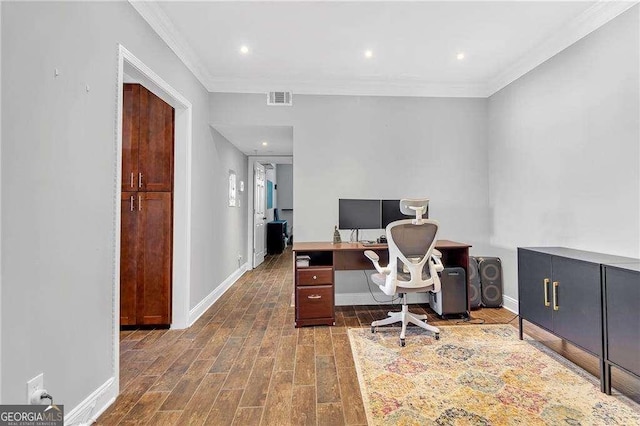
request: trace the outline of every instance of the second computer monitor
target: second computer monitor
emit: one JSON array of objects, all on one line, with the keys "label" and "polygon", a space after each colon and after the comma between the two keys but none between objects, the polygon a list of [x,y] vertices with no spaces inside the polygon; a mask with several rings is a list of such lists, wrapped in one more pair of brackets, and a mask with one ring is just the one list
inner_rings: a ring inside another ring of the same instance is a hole
[{"label": "second computer monitor", "polygon": [[[400,210],[400,200],[382,200],[382,216],[381,225],[384,230],[389,223],[399,220],[416,218],[414,216],[404,215]],[[424,215],[423,213],[423,218],[428,218],[428,205],[427,210]]]}]

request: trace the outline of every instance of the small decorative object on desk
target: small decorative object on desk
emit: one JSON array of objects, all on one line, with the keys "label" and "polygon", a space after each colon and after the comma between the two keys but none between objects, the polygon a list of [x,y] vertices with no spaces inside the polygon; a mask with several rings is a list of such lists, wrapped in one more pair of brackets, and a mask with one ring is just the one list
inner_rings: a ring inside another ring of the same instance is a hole
[{"label": "small decorative object on desk", "polygon": [[341,237],[337,227],[336,225],[335,228],[333,236],[333,243],[341,243]]},{"label": "small decorative object on desk", "polygon": [[296,256],[296,267],[307,267],[309,266],[310,256],[306,255],[302,255],[300,256]]}]

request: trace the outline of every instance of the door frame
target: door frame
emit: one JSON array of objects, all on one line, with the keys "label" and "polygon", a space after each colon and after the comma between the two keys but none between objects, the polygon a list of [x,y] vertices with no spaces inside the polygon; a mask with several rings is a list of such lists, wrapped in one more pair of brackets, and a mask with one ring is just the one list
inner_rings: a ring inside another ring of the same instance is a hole
[{"label": "door frame", "polygon": [[247,251],[249,262],[251,269],[255,269],[253,252],[254,248],[254,227],[255,227],[253,210],[254,204],[253,198],[254,196],[254,164],[256,163],[293,164],[293,156],[248,156],[248,166],[247,171],[248,175],[246,179],[249,184],[246,185],[248,191],[247,196],[251,202],[247,202],[247,209],[248,217],[252,219],[247,221],[248,228]]},{"label": "door frame", "polygon": [[175,109],[174,136],[173,250],[172,263],[172,308],[171,329],[182,329],[188,327],[190,294],[191,232],[191,178],[192,156],[192,103],[182,95],[122,45],[118,44],[118,64],[116,110],[116,154],[114,196],[115,206],[113,232],[114,242],[113,265],[113,304],[112,311],[113,345],[112,362],[116,388],[119,392],[120,273],[121,195],[122,157],[122,116],[124,73],[125,64],[136,72],[150,87],[145,87],[161,98]]}]

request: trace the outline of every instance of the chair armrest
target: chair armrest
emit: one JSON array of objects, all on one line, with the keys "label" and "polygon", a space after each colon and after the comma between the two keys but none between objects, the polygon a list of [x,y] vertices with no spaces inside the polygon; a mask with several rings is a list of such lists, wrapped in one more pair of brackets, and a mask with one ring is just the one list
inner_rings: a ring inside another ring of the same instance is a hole
[{"label": "chair armrest", "polygon": [[366,250],[365,252],[364,250],[364,255],[370,260],[373,262],[379,262],[379,257],[374,251],[370,250]]},{"label": "chair armrest", "polygon": [[442,256],[442,253],[438,250],[437,249],[433,249],[432,251],[432,255],[437,256],[439,258],[443,257]]},{"label": "chair armrest", "polygon": [[432,253],[431,260],[433,263],[436,272],[442,272],[444,268],[441,259],[440,260],[441,255],[439,251],[440,256],[439,256],[435,253],[433,253],[437,251],[435,249]]},{"label": "chair armrest", "polygon": [[387,275],[390,274],[391,270],[387,267],[388,268],[382,268],[379,264],[379,257],[375,252],[370,250],[365,250],[364,254],[373,264],[375,268],[379,273]]}]

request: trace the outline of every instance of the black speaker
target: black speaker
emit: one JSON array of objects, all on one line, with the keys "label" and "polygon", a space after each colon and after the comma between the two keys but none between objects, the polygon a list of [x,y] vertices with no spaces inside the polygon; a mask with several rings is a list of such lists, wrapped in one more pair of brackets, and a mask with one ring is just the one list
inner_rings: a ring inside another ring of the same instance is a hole
[{"label": "black speaker", "polygon": [[481,307],[482,302],[481,289],[481,285],[480,278],[478,272],[478,262],[476,258],[470,255],[468,269],[469,273],[469,300],[471,309],[477,309]]},{"label": "black speaker", "polygon": [[482,291],[481,292],[482,305],[486,307],[501,307],[503,304],[503,283],[501,262],[499,258],[495,257],[478,257],[478,268]]}]

